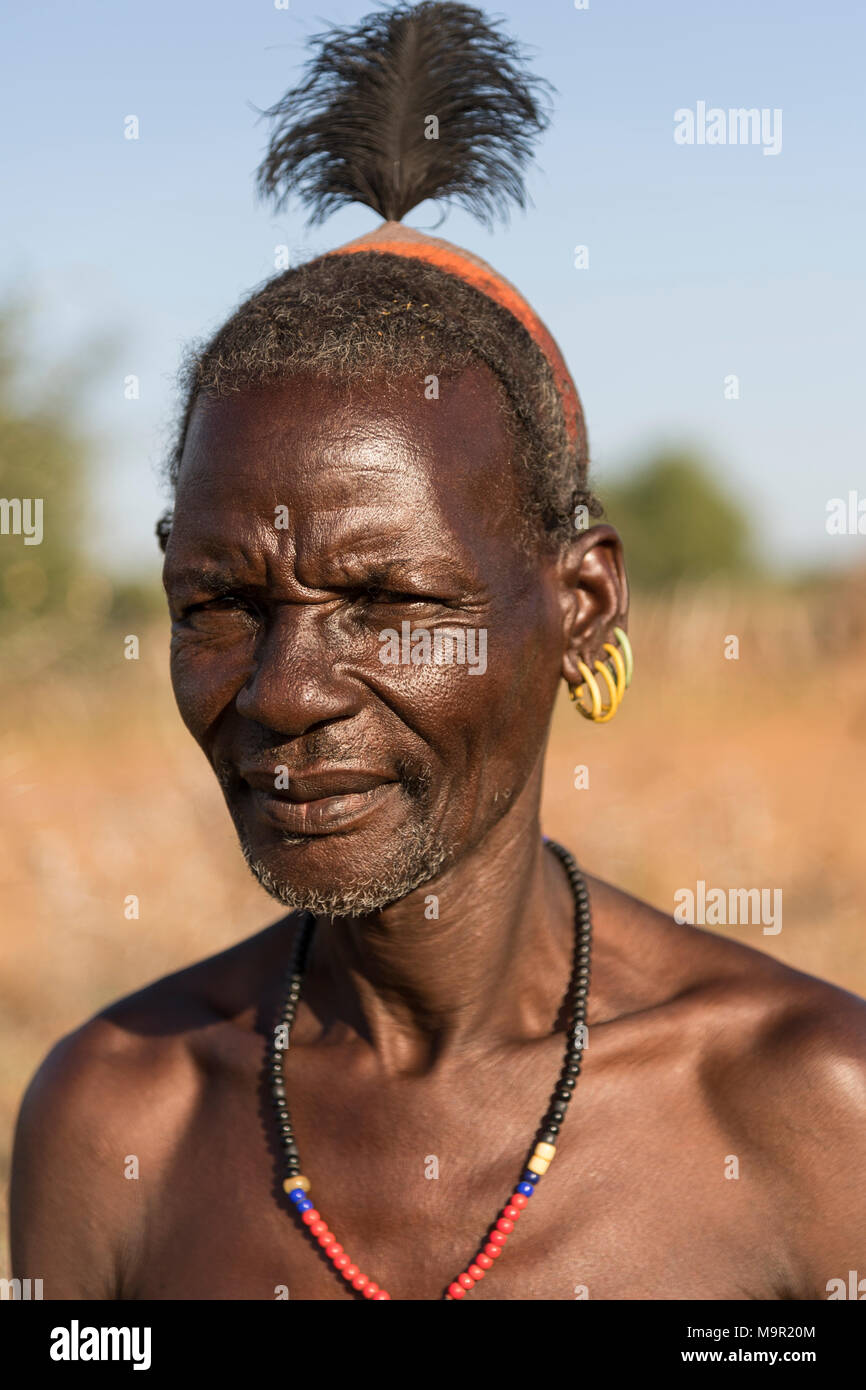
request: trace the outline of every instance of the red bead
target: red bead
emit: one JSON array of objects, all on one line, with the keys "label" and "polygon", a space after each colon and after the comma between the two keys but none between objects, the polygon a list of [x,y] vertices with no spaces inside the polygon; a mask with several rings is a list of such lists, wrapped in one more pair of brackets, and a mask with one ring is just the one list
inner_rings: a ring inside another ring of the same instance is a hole
[{"label": "red bead", "polygon": [[489,1241],[484,1248],[484,1253],[493,1259],[497,1258],[501,1255],[502,1251],[499,1245]]},{"label": "red bead", "polygon": [[464,1289],[468,1290],[474,1287],[474,1280],[468,1273],[464,1272],[458,1275],[457,1281]]},{"label": "red bead", "polygon": [[352,1286],[359,1291],[364,1290],[369,1281],[367,1276],[362,1273],[358,1273],[352,1281]]},{"label": "red bead", "polygon": [[496,1229],[490,1233],[490,1243],[499,1246],[503,1246],[507,1240],[507,1233],[502,1232],[499,1228],[499,1222]]},{"label": "red bead", "polygon": [[318,1237],[325,1233],[329,1234],[326,1221],[318,1220],[310,1224],[310,1232],[314,1237]]},{"label": "red bead", "polygon": [[330,1259],[334,1260],[339,1256],[343,1254],[343,1246],[332,1237],[331,1241],[325,1246],[326,1253]]},{"label": "red bead", "polygon": [[345,1253],[341,1253],[333,1258],[335,1266],[341,1272],[345,1270],[350,1263],[349,1258]]},{"label": "red bead", "polygon": [[452,1298],[453,1299],[462,1299],[465,1295],[465,1290],[458,1282],[454,1282],[449,1285],[448,1291]]},{"label": "red bead", "polygon": [[492,1259],[487,1255],[483,1253],[479,1253],[476,1257],[475,1263],[485,1270],[491,1268],[493,1263]]},{"label": "red bead", "polygon": [[341,1269],[342,1277],[350,1282],[358,1275],[359,1271],[358,1267],[351,1262]]},{"label": "red bead", "polygon": [[509,1220],[513,1223],[519,1219],[520,1214],[520,1210],[509,1203],[503,1210],[503,1217]]},{"label": "red bead", "polygon": [[390,1294],[383,1290],[379,1290],[373,1297],[373,1301],[379,1301],[390,1300],[391,1298]]},{"label": "red bead", "polygon": [[511,1197],[509,1200],[509,1205],[520,1210],[524,1210],[528,1203],[528,1199],[524,1194],[516,1192]]},{"label": "red bead", "polygon": [[365,1297],[372,1300],[379,1291],[379,1285],[373,1281],[369,1281],[363,1291]]},{"label": "red bead", "polygon": [[320,1214],[315,1208],[313,1208],[302,1213],[302,1222],[310,1227],[321,1219]]},{"label": "red bead", "polygon": [[504,1217],[498,1220],[496,1224],[497,1230],[507,1235],[514,1231],[514,1222]]},{"label": "red bead", "polygon": [[485,1271],[478,1264],[473,1262],[468,1268],[468,1273],[476,1282],[483,1279]]}]

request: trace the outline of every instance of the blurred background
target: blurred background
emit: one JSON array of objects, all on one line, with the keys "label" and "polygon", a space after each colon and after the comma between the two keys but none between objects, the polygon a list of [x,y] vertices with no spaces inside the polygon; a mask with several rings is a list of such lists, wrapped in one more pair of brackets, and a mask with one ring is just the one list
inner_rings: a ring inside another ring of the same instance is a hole
[{"label": "blurred background", "polygon": [[[455,211],[439,233],[485,257],[520,287],[552,329],[572,367],[588,417],[596,484],[629,554],[636,680],[616,721],[597,729],[578,719],[563,692],[551,736],[543,828],[573,848],[586,868],[670,912],[680,887],[781,887],[785,912],[778,936],[748,925],[718,929],[801,968],[865,994],[866,574],[866,469],[863,462],[864,183],[860,64],[866,21],[850,4],[739,0],[714,8],[667,0],[658,4],[515,0],[497,8],[557,90],[555,118],[529,180],[534,207],[491,234]],[[296,80],[307,35],[367,13],[371,1],[80,3],[19,7],[8,16],[0,103],[5,131],[0,309],[0,495],[45,499],[42,545],[0,534],[0,892],[0,1183],[5,1188],[13,1120],[25,1083],[54,1040],[114,998],[254,932],[277,914],[244,868],[219,791],[172,705],[154,523],[167,500],[159,478],[176,408],[175,377],[184,345],[211,332],[254,286],[278,270],[373,228],[373,213],[346,209],[311,234],[296,208],[275,217],[253,197],[253,174],[268,138],[258,114]],[[698,105],[781,110],[782,147],[675,144],[674,111]],[[431,228],[438,210],[425,205],[406,221]]]}]

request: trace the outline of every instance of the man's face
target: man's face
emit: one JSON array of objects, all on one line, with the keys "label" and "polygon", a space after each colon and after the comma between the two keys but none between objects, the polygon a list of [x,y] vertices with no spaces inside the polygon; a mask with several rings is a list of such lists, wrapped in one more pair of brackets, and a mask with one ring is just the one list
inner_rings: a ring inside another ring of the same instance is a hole
[{"label": "man's face", "polygon": [[216,770],[250,866],[265,886],[288,905],[337,914],[370,912],[404,896],[475,846],[516,801],[539,763],[562,661],[562,619],[553,561],[527,561],[518,544],[521,499],[496,386],[484,368],[474,368],[440,387],[440,400],[428,400],[416,377],[394,385],[341,383],[321,376],[301,376],[197,406],[182,461],[164,575],[173,621],[171,676],[181,715]]}]

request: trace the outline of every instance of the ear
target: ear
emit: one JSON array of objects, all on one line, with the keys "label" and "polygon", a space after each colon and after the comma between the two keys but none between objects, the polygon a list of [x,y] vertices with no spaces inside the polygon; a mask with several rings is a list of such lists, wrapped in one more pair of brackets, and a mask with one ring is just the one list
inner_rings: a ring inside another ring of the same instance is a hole
[{"label": "ear", "polygon": [[622,544],[616,529],[607,524],[599,524],[585,531],[570,544],[559,560],[559,575],[563,617],[563,677],[571,685],[580,685],[583,679],[576,663],[581,659],[593,670],[595,660],[604,657],[604,642],[615,642],[613,627],[626,627],[629,598]]}]

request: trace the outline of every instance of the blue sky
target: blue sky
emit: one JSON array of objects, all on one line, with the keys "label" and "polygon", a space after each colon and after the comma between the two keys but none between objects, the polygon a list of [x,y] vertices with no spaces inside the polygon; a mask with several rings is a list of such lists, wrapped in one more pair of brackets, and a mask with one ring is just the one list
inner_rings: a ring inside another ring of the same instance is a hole
[{"label": "blue sky", "polygon": [[[863,424],[864,216],[862,69],[866,21],[851,0],[809,3],[595,0],[582,12],[569,0],[514,1],[494,8],[534,53],[534,68],[557,87],[556,113],[528,182],[535,207],[490,234],[461,212],[451,212],[438,233],[483,255],[522,289],[560,341],[583,398],[599,485],[662,443],[688,441],[700,448],[748,506],[774,559],[845,564],[864,554],[864,538],[826,534],[826,501],[856,488],[866,497]],[[274,271],[274,246],[285,243],[298,259],[335,246],[378,224],[373,212],[350,208],[308,233],[299,207],[276,216],[254,198],[253,175],[268,136],[254,109],[272,104],[297,77],[307,35],[375,9],[370,0],[291,0],[287,11],[268,0],[164,0],[26,4],[8,6],[0,110],[5,134],[0,292],[24,291],[34,306],[34,343],[41,357],[86,356],[89,342],[108,337],[114,346],[82,399],[83,420],[97,444],[93,553],[115,569],[156,567],[152,524],[164,501],[157,475],[170,427],[175,375],[184,344],[213,330],[245,293]],[[707,106],[782,109],[782,152],[767,157],[759,146],[675,144],[674,111]],[[432,227],[436,211],[427,205],[406,218],[411,225]],[[732,372],[740,379],[740,399],[725,400],[723,379]],[[140,400],[124,400],[124,377],[140,377]],[[140,140],[123,139],[124,117],[139,117]],[[574,246],[589,247],[589,269],[574,269]]]}]

